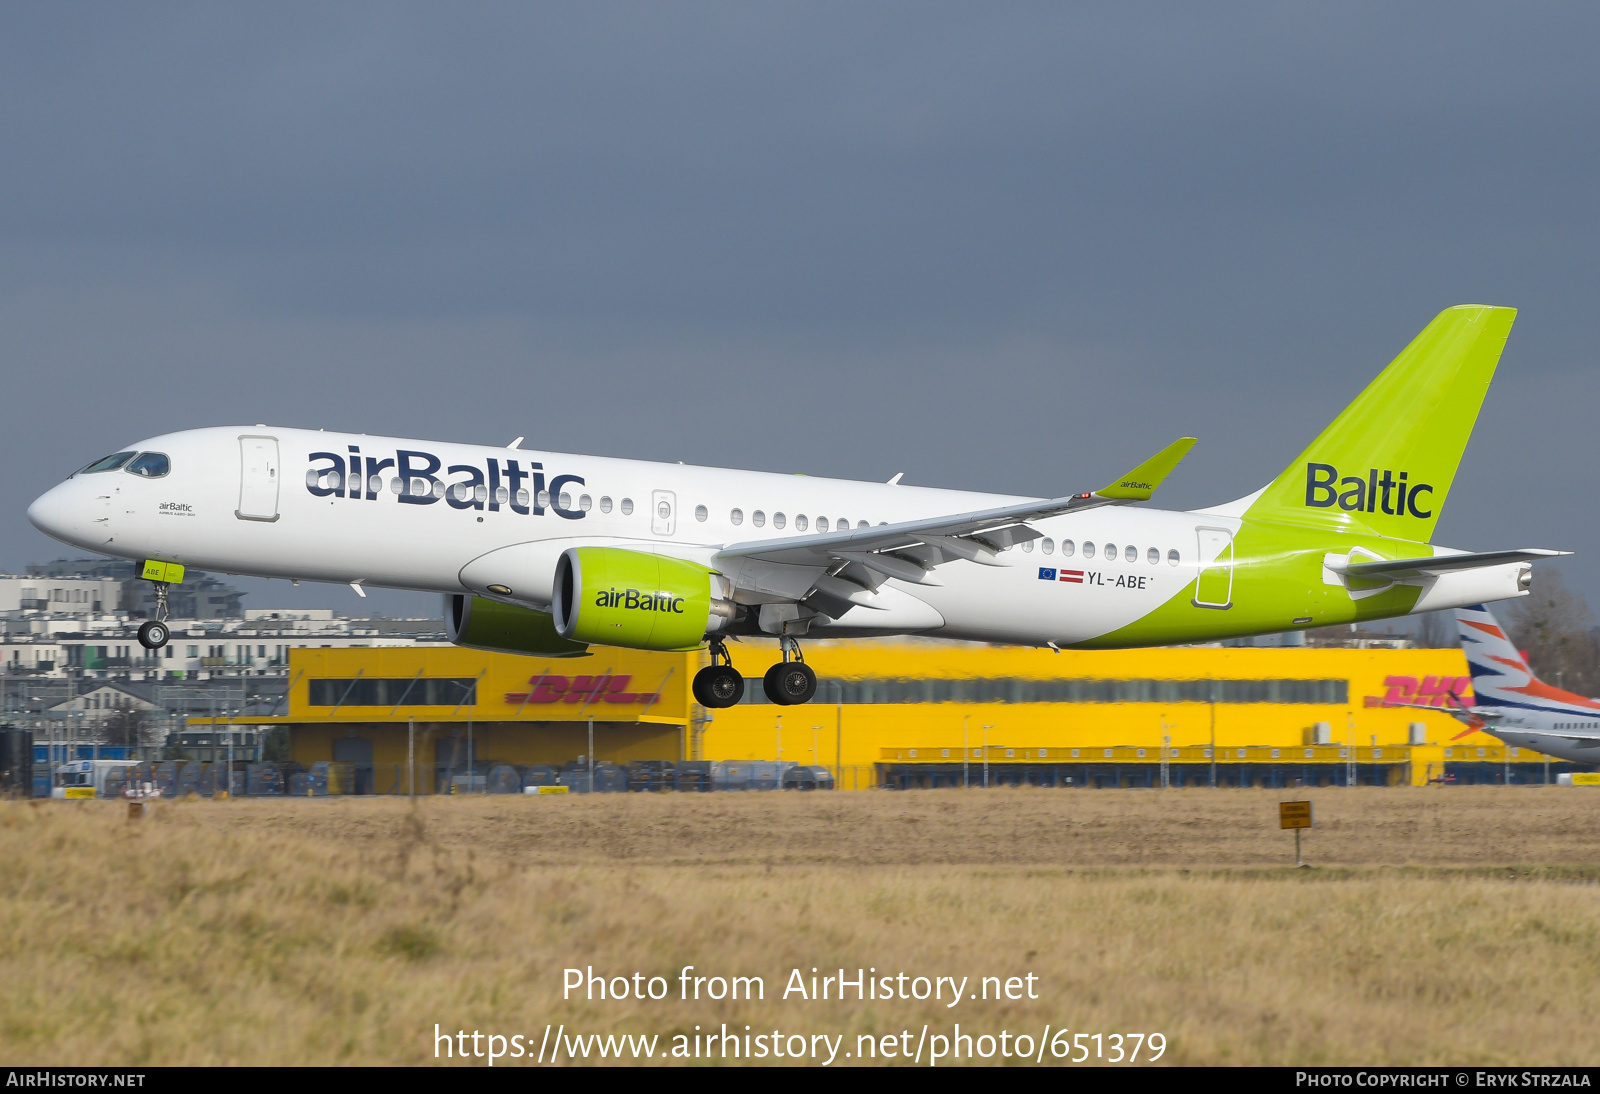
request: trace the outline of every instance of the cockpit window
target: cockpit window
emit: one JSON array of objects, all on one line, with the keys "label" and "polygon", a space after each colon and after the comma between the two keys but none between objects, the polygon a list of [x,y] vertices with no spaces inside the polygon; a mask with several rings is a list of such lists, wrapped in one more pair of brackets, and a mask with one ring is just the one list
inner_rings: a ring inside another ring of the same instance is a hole
[{"label": "cockpit window", "polygon": [[134,458],[136,452],[128,451],[109,455],[92,463],[83,469],[80,473],[94,473],[112,471],[120,468]]},{"label": "cockpit window", "polygon": [[129,473],[148,478],[155,478],[162,477],[168,474],[170,470],[170,461],[166,454],[155,452],[146,452],[138,455],[126,468]]}]

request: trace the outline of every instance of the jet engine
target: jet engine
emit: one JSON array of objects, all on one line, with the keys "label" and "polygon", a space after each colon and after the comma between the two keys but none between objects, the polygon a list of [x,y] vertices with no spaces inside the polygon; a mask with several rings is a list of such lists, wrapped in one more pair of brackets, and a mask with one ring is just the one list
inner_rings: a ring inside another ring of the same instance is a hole
[{"label": "jet engine", "polygon": [[554,582],[552,612],[556,633],[570,641],[658,651],[691,649],[702,644],[708,635],[725,632],[739,616],[738,606],[719,595],[724,581],[707,567],[683,560],[623,548],[581,547],[567,549],[558,559]]},{"label": "jet engine", "polygon": [[558,634],[550,614],[525,607],[504,604],[482,597],[460,594],[445,594],[445,620],[447,636],[456,645],[475,649],[552,657],[573,657],[587,655],[584,643],[568,641]]}]

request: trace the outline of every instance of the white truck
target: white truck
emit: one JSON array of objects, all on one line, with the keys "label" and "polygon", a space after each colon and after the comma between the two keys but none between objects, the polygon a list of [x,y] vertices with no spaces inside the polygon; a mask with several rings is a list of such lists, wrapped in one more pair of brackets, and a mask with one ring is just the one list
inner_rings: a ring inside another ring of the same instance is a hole
[{"label": "white truck", "polygon": [[55,799],[127,798],[130,786],[139,798],[158,796],[159,792],[149,785],[149,765],[123,760],[80,760],[58,764],[53,771],[51,797]]}]

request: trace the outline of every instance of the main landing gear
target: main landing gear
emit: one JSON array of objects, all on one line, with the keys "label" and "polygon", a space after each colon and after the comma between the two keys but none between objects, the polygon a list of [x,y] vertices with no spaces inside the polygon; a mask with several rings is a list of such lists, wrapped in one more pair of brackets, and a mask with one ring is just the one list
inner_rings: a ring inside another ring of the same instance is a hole
[{"label": "main landing gear", "polygon": [[713,664],[698,671],[692,682],[692,691],[696,700],[704,707],[718,709],[735,705],[742,699],[745,689],[744,679],[733,666],[725,644],[720,641],[712,641],[710,648]]},{"label": "main landing gear", "polygon": [[[785,636],[780,639],[783,660],[768,670],[763,679],[763,690],[769,701],[777,705],[796,705],[808,702],[817,690],[816,674],[803,662],[797,641],[793,637]],[[745,688],[744,679],[732,665],[730,656],[723,642],[713,641],[710,647],[713,664],[700,670],[693,679],[692,688],[695,699],[704,707],[715,709],[733,706],[742,699]]]},{"label": "main landing gear", "polygon": [[139,627],[137,637],[141,645],[148,650],[157,650],[166,645],[170,637],[170,628],[166,622],[168,615],[168,583],[153,581],[157,603],[156,618],[146,622]]},{"label": "main landing gear", "polygon": [[814,695],[817,688],[816,674],[802,660],[797,640],[789,636],[781,636],[780,641],[783,660],[769,669],[763,678],[763,690],[770,701],[778,705],[797,705],[807,703]]}]

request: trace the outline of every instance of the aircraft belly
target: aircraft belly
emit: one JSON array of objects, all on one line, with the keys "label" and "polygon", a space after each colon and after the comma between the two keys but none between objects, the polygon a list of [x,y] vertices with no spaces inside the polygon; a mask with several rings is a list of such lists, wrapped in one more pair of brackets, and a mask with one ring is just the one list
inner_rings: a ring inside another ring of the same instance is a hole
[{"label": "aircraft belly", "polygon": [[[978,570],[976,566],[956,575],[954,566],[940,569],[939,578],[948,582],[939,588],[915,588],[915,593],[945,617],[945,625],[940,634],[952,638],[1034,645],[1052,642],[1062,646],[1083,642],[1124,627],[1158,607],[1162,601],[1180,589],[1176,578],[1171,578],[1172,589],[1163,591],[1164,582],[1133,572],[1086,570],[1083,581],[1061,582],[1059,566],[1053,579],[1041,578],[1040,571],[1051,567],[1027,566]],[[1143,589],[1129,577],[1145,577]]]},{"label": "aircraft belly", "polygon": [[819,636],[855,637],[938,631],[946,622],[941,613],[930,604],[922,587],[898,587],[891,581],[877,591],[872,606],[854,606],[837,620],[813,628],[813,632]]},{"label": "aircraft belly", "polygon": [[1496,727],[1485,730],[1509,746],[1527,748],[1562,760],[1583,764],[1594,764],[1600,761],[1600,736],[1586,741],[1576,740],[1569,736],[1538,732],[1501,730]]}]

